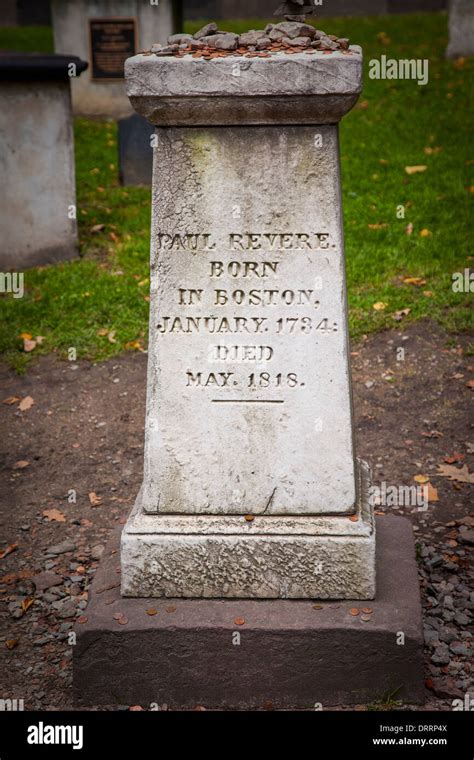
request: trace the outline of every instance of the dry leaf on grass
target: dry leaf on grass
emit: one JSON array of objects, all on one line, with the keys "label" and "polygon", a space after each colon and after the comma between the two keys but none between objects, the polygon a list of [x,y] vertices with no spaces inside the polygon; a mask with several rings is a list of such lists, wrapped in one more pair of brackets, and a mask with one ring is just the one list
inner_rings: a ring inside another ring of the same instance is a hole
[{"label": "dry leaf on grass", "polygon": [[426,285],[427,280],[420,277],[404,277],[402,281],[406,284],[410,284],[416,286]]},{"label": "dry leaf on grass", "polygon": [[421,173],[426,171],[428,166],[424,165],[416,165],[414,166],[406,166],[405,168],[405,172],[410,175],[417,173]]},{"label": "dry leaf on grass", "polygon": [[406,316],[410,313],[411,309],[410,308],[406,308],[396,311],[393,315],[393,319],[396,321],[400,321],[402,320],[404,316]]},{"label": "dry leaf on grass", "polygon": [[375,303],[374,303],[372,308],[377,311],[379,311],[384,310],[387,306],[388,305],[384,302],[377,302]]}]

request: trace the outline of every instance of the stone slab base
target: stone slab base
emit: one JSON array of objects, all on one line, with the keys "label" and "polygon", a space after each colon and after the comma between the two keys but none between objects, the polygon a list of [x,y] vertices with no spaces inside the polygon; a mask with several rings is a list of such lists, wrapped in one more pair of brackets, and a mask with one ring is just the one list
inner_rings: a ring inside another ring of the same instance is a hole
[{"label": "stone slab base", "polygon": [[151,515],[144,512],[141,491],[123,531],[121,541],[121,591],[123,596],[140,597],[287,599],[374,599],[376,584],[375,559],[375,535],[373,511],[369,498],[370,470],[365,462],[357,460],[357,499],[354,514],[298,516],[254,514],[249,522],[244,515]]},{"label": "stone slab base", "polygon": [[[320,602],[315,609],[312,601],[272,600],[137,599],[120,597],[119,533],[114,534],[103,556],[91,590],[86,623],[76,625],[77,643],[73,650],[73,683],[76,706],[125,704],[166,705],[171,709],[191,709],[199,705],[212,709],[259,709],[264,707],[313,709],[316,702],[328,706],[374,702],[389,690],[408,703],[423,701],[422,636],[421,609],[411,524],[404,518],[388,516],[377,518],[377,596],[367,605],[352,601]],[[368,622],[350,614],[352,607],[373,609]],[[122,621],[113,619],[120,612]],[[146,610],[158,610],[153,616]]]}]

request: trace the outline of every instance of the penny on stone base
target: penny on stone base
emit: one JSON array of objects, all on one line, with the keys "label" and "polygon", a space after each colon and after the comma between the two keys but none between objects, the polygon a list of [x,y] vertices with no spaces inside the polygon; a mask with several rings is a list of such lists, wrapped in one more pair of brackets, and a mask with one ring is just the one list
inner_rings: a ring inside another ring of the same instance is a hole
[{"label": "penny on stone base", "polygon": [[85,624],[76,624],[77,643],[73,650],[73,687],[77,706],[128,704],[166,705],[171,709],[191,709],[198,705],[211,709],[259,709],[271,703],[275,709],[314,709],[315,702],[327,706],[365,704],[381,699],[384,693],[395,692],[397,699],[412,703],[424,701],[421,606],[411,524],[404,517],[377,517],[377,593],[373,602],[365,604],[353,600],[315,603],[309,600],[233,600],[126,598],[120,596],[119,555],[119,533],[115,532],[105,551],[91,589]]}]

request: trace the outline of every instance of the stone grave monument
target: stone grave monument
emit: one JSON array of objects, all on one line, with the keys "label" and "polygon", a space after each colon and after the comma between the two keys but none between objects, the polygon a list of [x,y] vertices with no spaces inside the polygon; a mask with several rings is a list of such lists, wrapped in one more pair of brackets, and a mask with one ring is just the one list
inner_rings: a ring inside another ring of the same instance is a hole
[{"label": "stone grave monument", "polygon": [[450,0],[449,5],[449,42],[446,54],[448,58],[468,57],[474,55],[474,2],[471,0]]},{"label": "stone grave monument", "polygon": [[77,223],[73,128],[70,89],[71,79],[78,81],[82,72],[88,67],[86,62],[74,56],[44,55],[21,53],[0,54],[0,173],[2,178],[3,194],[0,206],[0,226],[2,233],[0,248],[0,267],[4,270],[12,269],[18,271],[29,267],[51,263],[75,257],[77,253]]},{"label": "stone grave monument", "polygon": [[52,0],[52,13],[55,49],[56,53],[75,54],[89,62],[88,75],[72,83],[73,110],[78,115],[119,118],[131,114],[132,110],[125,92],[124,79],[124,60],[140,50],[150,47],[153,43],[165,41],[170,34],[180,28],[181,20],[177,11],[180,3],[175,0],[160,0],[156,2],[137,0]]},{"label": "stone grave monument", "polygon": [[143,117],[134,112],[131,116],[118,120],[119,181],[123,186],[134,185],[151,185],[152,181],[153,152],[152,145],[154,127]]},{"label": "stone grave monument", "polygon": [[[345,40],[331,39],[304,23],[292,21],[240,36],[222,34],[211,24],[192,39],[128,59],[126,66],[127,90],[134,109],[155,125],[151,250],[151,300],[147,405],[143,486],[121,536],[120,563],[113,543],[95,582],[97,592],[112,591],[108,599],[92,594],[87,623],[75,652],[76,699],[90,704],[98,693],[142,703],[161,699],[169,705],[254,708],[269,700],[280,708],[367,701],[397,683],[407,699],[419,700],[422,687],[419,595],[410,526],[401,518],[385,518],[376,530],[369,494],[370,470],[354,453],[337,123],[355,105],[362,88],[362,50]],[[370,600],[371,626],[360,622],[358,600]],[[113,627],[113,611],[127,619],[119,636]],[[236,630],[247,651],[230,643]],[[404,647],[396,646],[396,631],[404,631]],[[311,604],[316,600],[341,600],[337,603]]]}]

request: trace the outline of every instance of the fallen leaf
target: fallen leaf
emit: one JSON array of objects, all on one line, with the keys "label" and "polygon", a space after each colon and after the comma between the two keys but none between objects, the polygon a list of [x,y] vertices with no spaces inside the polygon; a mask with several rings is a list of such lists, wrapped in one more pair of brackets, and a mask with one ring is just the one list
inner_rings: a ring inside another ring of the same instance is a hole
[{"label": "fallen leaf", "polygon": [[146,614],[150,616],[155,616],[158,612],[159,611],[155,608],[149,608],[146,610]]},{"label": "fallen leaf", "polygon": [[414,476],[414,480],[419,483],[422,484],[429,482],[429,478],[427,475],[419,474]]},{"label": "fallen leaf", "polygon": [[465,444],[467,451],[469,454],[473,454],[474,452],[474,444],[469,442],[466,442]]},{"label": "fallen leaf", "polygon": [[27,332],[23,332],[18,336],[24,340],[31,340],[33,336],[29,333]]},{"label": "fallen leaf", "polygon": [[406,166],[405,168],[405,172],[410,175],[417,173],[421,173],[427,170],[427,166],[425,165],[417,165],[413,166]]},{"label": "fallen leaf", "polygon": [[377,34],[377,40],[383,44],[388,46],[391,42],[390,38],[385,32],[381,32]]},{"label": "fallen leaf", "polygon": [[13,464],[12,469],[15,470],[23,469],[29,466],[30,462],[26,460],[19,460]]},{"label": "fallen leaf", "polygon": [[115,338],[116,331],[115,330],[108,333],[107,337],[110,343],[114,344],[117,342]]},{"label": "fallen leaf", "polygon": [[404,277],[402,281],[406,284],[410,284],[416,286],[420,286],[426,284],[427,280],[420,277]]},{"label": "fallen leaf", "polygon": [[10,544],[2,551],[0,551],[0,559],[2,559],[8,555],[13,552],[18,548],[18,544],[14,543],[16,544]]},{"label": "fallen leaf", "polygon": [[427,155],[435,155],[441,152],[442,148],[438,146],[434,147],[433,147],[428,146],[424,148],[424,153]]},{"label": "fallen leaf", "polygon": [[372,308],[375,310],[379,311],[384,310],[387,306],[388,305],[384,302],[377,302],[373,304]]},{"label": "fallen leaf", "polygon": [[451,480],[463,483],[467,483],[474,484],[474,473],[469,473],[467,465],[465,465],[461,468],[457,468],[456,466],[452,465],[438,465],[438,469],[437,474],[440,476],[447,477]]},{"label": "fallen leaf", "polygon": [[359,520],[359,519],[358,515],[351,515],[349,518],[350,521],[354,522],[358,522]]},{"label": "fallen leaf", "polygon": [[432,235],[431,231],[429,229],[425,228],[420,231],[420,237],[427,237]]},{"label": "fallen leaf", "polygon": [[12,405],[20,401],[21,397],[13,396],[11,396],[6,398],[1,402],[8,405]]},{"label": "fallen leaf", "polygon": [[124,348],[128,350],[136,350],[143,351],[143,350],[142,346],[139,340],[133,340],[135,341],[130,341],[124,344]]},{"label": "fallen leaf", "polygon": [[27,598],[22,601],[21,606],[23,613],[26,613],[31,606],[32,606],[34,602],[34,598]]},{"label": "fallen leaf", "polygon": [[237,617],[233,621],[235,625],[241,626],[245,624],[245,619],[241,617]]},{"label": "fallen leaf", "polygon": [[435,502],[439,501],[437,488],[434,488],[429,482],[423,486],[423,496],[426,501],[431,502]]},{"label": "fallen leaf", "polygon": [[62,512],[55,508],[43,511],[43,516],[47,518],[49,521],[66,522],[66,518]]},{"label": "fallen leaf", "polygon": [[411,309],[410,308],[406,308],[401,310],[397,311],[393,314],[393,319],[396,321],[401,321],[403,317],[408,315],[410,313]]},{"label": "fallen leaf", "polygon": [[97,507],[101,505],[103,501],[102,497],[98,496],[95,492],[90,492],[88,495],[89,500],[91,507]]},{"label": "fallen leaf", "polygon": [[323,607],[321,604],[314,604],[312,605],[313,609],[319,610],[324,608]]},{"label": "fallen leaf", "polygon": [[413,223],[410,222],[406,227],[405,229],[405,233],[410,236],[413,232],[414,227]]},{"label": "fallen leaf", "polygon": [[21,411],[26,411],[30,409],[35,403],[34,399],[30,396],[25,396],[20,402],[17,408]]},{"label": "fallen leaf", "polygon": [[84,624],[88,622],[88,617],[84,615],[82,615],[77,619],[77,623],[82,624]]},{"label": "fallen leaf", "polygon": [[108,335],[109,331],[107,328],[101,328],[97,331],[97,335],[101,337]]},{"label": "fallen leaf", "polygon": [[33,351],[37,344],[35,340],[23,338],[23,351],[26,353]]},{"label": "fallen leaf", "polygon": [[432,430],[428,432],[422,432],[421,436],[428,438],[439,438],[443,437],[443,435],[440,431],[434,430]]},{"label": "fallen leaf", "polygon": [[470,379],[466,384],[466,388],[467,387],[471,389],[474,390],[474,379]]},{"label": "fallen leaf", "polygon": [[389,225],[386,223],[375,223],[373,224],[369,224],[367,225],[369,229],[375,230],[384,229],[388,227]]},{"label": "fallen leaf", "polygon": [[18,640],[14,639],[7,639],[5,642],[5,644],[8,650],[13,650],[18,644],[19,643]]},{"label": "fallen leaf", "polygon": [[95,224],[90,230],[91,233],[97,233],[103,231],[105,227],[105,224]]},{"label": "fallen leaf", "polygon": [[428,291],[423,291],[423,295],[426,297],[432,297],[434,295],[432,291],[426,290]]},{"label": "fallen leaf", "polygon": [[447,455],[446,458],[445,456],[443,461],[448,464],[450,464],[461,463],[464,459],[464,455],[458,452],[455,452],[451,455]]}]

